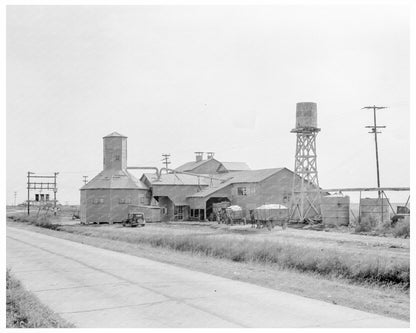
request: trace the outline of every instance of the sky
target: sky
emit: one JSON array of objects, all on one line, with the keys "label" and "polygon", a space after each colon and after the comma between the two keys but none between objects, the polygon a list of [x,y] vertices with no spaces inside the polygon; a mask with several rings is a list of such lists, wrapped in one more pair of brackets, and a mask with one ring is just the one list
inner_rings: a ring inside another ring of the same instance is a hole
[{"label": "sky", "polygon": [[[365,127],[373,122],[372,111],[360,109],[369,105],[389,106],[377,113],[378,125],[386,125],[379,137],[381,187],[401,187],[410,186],[409,8],[404,4],[225,6],[7,6],[6,55],[6,201],[11,205],[17,192],[17,204],[26,200],[27,171],[43,174],[58,172],[58,199],[62,203],[79,204],[79,192],[84,175],[91,179],[102,170],[102,137],[116,131],[128,137],[128,166],[162,166],[162,153],[170,153],[172,168],[193,160],[195,151],[213,151],[219,161],[244,161],[253,169],[284,167],[294,170],[296,135],[290,132],[295,126],[296,102],[316,102],[318,107],[318,125],[321,129],[317,141],[319,183],[322,188],[371,187],[377,186],[374,138]],[[390,193],[392,202],[406,201],[408,193]]]}]

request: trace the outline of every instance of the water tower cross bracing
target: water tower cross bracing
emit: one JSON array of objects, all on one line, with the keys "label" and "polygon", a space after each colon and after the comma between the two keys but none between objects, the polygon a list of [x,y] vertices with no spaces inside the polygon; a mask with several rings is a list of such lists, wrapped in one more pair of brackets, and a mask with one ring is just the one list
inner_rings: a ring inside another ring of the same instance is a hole
[{"label": "water tower cross bracing", "polygon": [[320,130],[317,126],[317,103],[304,102],[296,104],[296,127],[291,132],[296,134],[297,139],[296,146],[294,174],[292,191],[291,210],[290,219],[303,221],[305,218],[320,215],[320,197],[317,164],[316,141],[316,136]]}]

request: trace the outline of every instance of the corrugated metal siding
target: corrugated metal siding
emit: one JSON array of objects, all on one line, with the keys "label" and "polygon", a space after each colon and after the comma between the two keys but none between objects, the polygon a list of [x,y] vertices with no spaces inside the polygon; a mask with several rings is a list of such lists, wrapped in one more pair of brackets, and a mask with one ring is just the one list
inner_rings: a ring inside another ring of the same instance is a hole
[{"label": "corrugated metal siding", "polygon": [[176,205],[188,205],[187,198],[188,195],[197,192],[199,189],[199,187],[194,185],[183,185],[179,186],[163,185],[154,185],[152,188],[153,196],[164,196],[169,197],[172,202]]},{"label": "corrugated metal siding", "polygon": [[85,191],[80,191],[80,222],[82,223],[86,223],[87,221],[87,214],[86,216],[87,208],[87,192]]},{"label": "corrugated metal siding", "polygon": [[202,191],[189,196],[190,197],[205,197],[212,196],[216,192],[232,184],[243,183],[256,183],[260,182],[283,170],[282,168],[277,168],[273,169],[267,169],[255,170],[236,172],[231,174],[227,174],[228,177],[224,176],[224,179],[230,178],[216,187],[212,187],[205,189]]},{"label": "corrugated metal siding", "polygon": [[85,204],[82,209],[85,209],[85,223],[95,223],[106,222],[111,223],[116,222],[120,222],[127,217],[128,209],[129,204],[137,205],[144,204],[148,205],[147,190],[131,189],[94,189],[90,190],[84,190],[85,194],[80,194],[85,196]]},{"label": "corrugated metal siding", "polygon": [[[257,182],[241,182],[244,176],[240,175],[237,179],[239,183],[234,183],[234,179],[225,183],[219,188],[210,188],[187,198],[189,204],[192,209],[205,209],[206,203],[209,198],[216,197],[228,197],[233,205],[237,205],[243,208],[247,218],[248,211],[265,204],[279,204],[289,206],[292,192],[293,172],[285,168],[282,169],[266,169],[269,171],[261,170],[255,173],[256,177],[246,177],[252,180],[261,175],[264,180]],[[246,187],[246,196],[238,195],[238,187]]]}]

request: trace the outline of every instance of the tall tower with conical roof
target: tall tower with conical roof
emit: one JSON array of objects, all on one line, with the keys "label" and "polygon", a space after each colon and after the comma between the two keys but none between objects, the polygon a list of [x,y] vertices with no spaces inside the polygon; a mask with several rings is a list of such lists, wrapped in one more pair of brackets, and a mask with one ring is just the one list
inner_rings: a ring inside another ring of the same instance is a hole
[{"label": "tall tower with conical roof", "polygon": [[109,223],[120,222],[127,217],[130,206],[147,205],[150,203],[149,189],[144,183],[137,179],[127,171],[127,137],[116,132],[103,137],[103,170],[90,181],[81,188],[81,196],[80,215],[81,223],[100,223],[105,222]]}]

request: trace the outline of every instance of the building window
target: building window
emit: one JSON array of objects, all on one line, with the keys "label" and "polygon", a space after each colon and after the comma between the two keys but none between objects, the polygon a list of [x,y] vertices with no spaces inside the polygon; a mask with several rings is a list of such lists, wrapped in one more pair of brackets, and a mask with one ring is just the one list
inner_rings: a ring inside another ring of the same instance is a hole
[{"label": "building window", "polygon": [[204,210],[202,209],[190,209],[190,217],[194,220],[203,220],[204,218]]},{"label": "building window", "polygon": [[142,196],[140,196],[139,199],[140,204],[145,204],[145,198]]},{"label": "building window", "polygon": [[115,155],[115,160],[118,161],[120,160],[120,155]]},{"label": "building window", "polygon": [[130,197],[125,197],[127,198],[119,198],[119,204],[131,204],[132,201]]},{"label": "building window", "polygon": [[39,194],[35,194],[35,201],[39,201]]},{"label": "building window", "polygon": [[237,195],[242,196],[247,196],[247,188],[245,187],[238,187],[237,190]]},{"label": "building window", "polygon": [[283,196],[283,202],[286,203],[290,201],[290,196],[291,195],[287,194]]},{"label": "building window", "polygon": [[175,220],[183,220],[184,218],[184,206],[175,206],[174,210],[174,214]]},{"label": "building window", "polygon": [[131,204],[131,198],[129,197],[125,197],[127,198],[119,198],[119,204]]},{"label": "building window", "polygon": [[102,198],[94,198],[93,200],[93,204],[102,204],[104,203],[104,199]]}]

